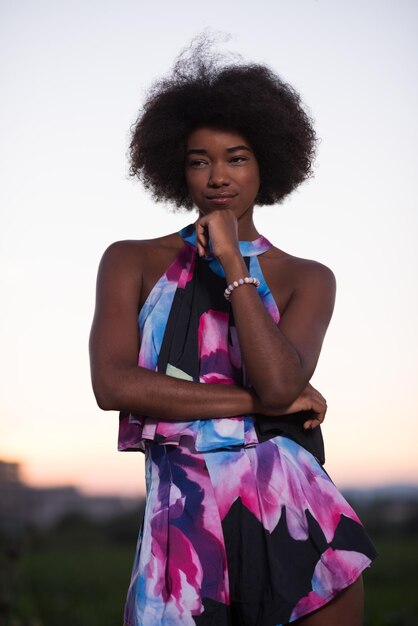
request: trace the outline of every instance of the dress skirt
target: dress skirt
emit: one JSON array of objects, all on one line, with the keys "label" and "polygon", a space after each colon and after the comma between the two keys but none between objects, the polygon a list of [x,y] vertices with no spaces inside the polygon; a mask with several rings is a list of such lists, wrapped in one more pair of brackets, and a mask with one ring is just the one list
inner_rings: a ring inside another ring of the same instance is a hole
[{"label": "dress skirt", "polygon": [[125,626],[278,626],[289,623],[323,606],[340,591],[354,582],[375,556],[376,552],[359,519],[313,455],[289,437],[279,435],[258,444],[198,452],[192,437],[183,437],[179,445],[164,445],[153,442],[146,442],[146,474],[147,500],[125,610]]}]

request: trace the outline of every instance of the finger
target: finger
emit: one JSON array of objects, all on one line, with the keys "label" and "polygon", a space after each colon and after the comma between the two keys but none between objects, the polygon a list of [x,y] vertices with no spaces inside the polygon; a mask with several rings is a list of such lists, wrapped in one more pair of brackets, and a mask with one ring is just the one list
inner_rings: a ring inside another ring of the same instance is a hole
[{"label": "finger", "polygon": [[305,421],[303,425],[304,429],[313,429],[322,424],[325,418],[325,412],[319,412],[315,417]]},{"label": "finger", "polygon": [[321,423],[323,422],[325,418],[326,408],[322,406],[315,411],[316,413],[315,418],[313,418]]},{"label": "finger", "polygon": [[311,389],[314,398],[319,402],[324,403],[326,406],[326,400],[322,394],[317,390],[313,388]]},{"label": "finger", "polygon": [[320,413],[325,413],[327,410],[327,403],[325,399],[319,394],[317,394],[319,395],[312,399],[312,410],[319,414]]},{"label": "finger", "polygon": [[325,416],[325,411],[323,411],[319,413],[318,414],[316,417],[316,421],[319,423],[317,424],[322,424],[324,422]]},{"label": "finger", "polygon": [[196,223],[196,232],[197,236],[201,235],[205,233],[208,227],[208,220],[204,217],[199,219]]},{"label": "finger", "polygon": [[206,242],[204,238],[203,237],[199,237],[198,239],[197,237],[196,243],[200,256],[204,256],[206,252]]},{"label": "finger", "polygon": [[324,418],[327,411],[327,407],[324,403],[320,402],[322,403],[317,403],[313,404],[312,409],[317,416],[322,416],[322,422]]},{"label": "finger", "polygon": [[322,394],[315,388],[309,383],[308,382],[307,388],[309,388],[310,392],[314,397],[319,399],[326,403],[326,400]]},{"label": "finger", "polygon": [[203,256],[205,252],[205,243],[206,245],[205,239],[203,236],[199,235],[196,238],[196,245],[200,256]]},{"label": "finger", "polygon": [[208,238],[206,232],[206,230],[202,227],[197,230],[196,231],[196,243],[198,250],[200,256],[204,256],[208,251],[209,250],[208,245]]}]

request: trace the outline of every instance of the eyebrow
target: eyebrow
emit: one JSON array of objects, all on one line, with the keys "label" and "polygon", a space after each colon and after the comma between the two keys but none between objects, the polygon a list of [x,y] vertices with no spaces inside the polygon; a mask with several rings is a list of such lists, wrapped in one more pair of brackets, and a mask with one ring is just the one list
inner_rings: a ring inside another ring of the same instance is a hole
[{"label": "eyebrow", "polygon": [[[250,148],[248,146],[242,145],[237,145],[239,146],[234,146],[226,149],[226,152],[231,153],[238,151],[245,150],[249,152],[252,152]],[[208,152],[207,150],[203,149],[192,148],[187,151],[187,155],[192,154],[190,153],[201,154],[207,154]]]}]

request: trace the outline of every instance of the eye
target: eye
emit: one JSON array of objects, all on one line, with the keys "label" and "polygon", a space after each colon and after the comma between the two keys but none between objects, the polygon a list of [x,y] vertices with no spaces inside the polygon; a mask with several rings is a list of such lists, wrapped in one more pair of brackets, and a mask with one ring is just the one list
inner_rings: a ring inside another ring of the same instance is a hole
[{"label": "eye", "polygon": [[248,157],[237,155],[230,159],[230,162],[233,163],[239,164],[243,162],[248,161]]},{"label": "eye", "polygon": [[195,168],[199,168],[203,167],[208,163],[204,160],[200,159],[191,159],[193,160],[189,160],[187,164],[189,168],[190,167]]}]

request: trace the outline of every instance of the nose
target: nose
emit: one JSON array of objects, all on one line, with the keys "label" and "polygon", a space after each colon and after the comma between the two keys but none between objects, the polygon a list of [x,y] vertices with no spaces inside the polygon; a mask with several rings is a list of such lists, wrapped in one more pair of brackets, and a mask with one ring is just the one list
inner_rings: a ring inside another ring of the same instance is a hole
[{"label": "nose", "polygon": [[226,165],[221,163],[212,163],[209,174],[208,185],[210,187],[221,187],[229,184],[229,176]]}]

